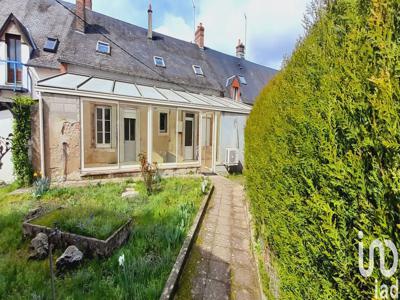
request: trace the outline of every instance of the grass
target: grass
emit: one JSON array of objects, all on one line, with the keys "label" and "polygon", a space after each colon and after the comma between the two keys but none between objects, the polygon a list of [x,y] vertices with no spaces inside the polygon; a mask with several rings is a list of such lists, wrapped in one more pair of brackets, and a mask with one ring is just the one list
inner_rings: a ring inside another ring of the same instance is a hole
[{"label": "grass", "polygon": [[[0,299],[51,299],[51,293],[48,261],[27,261],[29,241],[23,240],[21,224],[28,210],[41,205],[52,210],[62,205],[72,212],[80,212],[85,215],[94,209],[103,211],[102,220],[108,215],[128,216],[133,218],[134,225],[131,237],[126,245],[117,251],[108,259],[86,260],[81,268],[56,279],[56,291],[58,299],[158,299],[174,263],[183,241],[201,202],[203,196],[200,189],[201,180],[191,178],[163,179],[161,191],[148,197],[142,183],[137,183],[136,188],[140,193],[139,197],[128,200],[120,198],[128,183],[98,185],[81,188],[70,188],[52,189],[40,200],[34,200],[30,194],[14,195],[9,194],[15,187],[0,188]],[[125,255],[125,264],[122,268],[118,263],[118,256]],[[56,250],[55,257],[60,255],[62,251]]]},{"label": "grass", "polygon": [[85,236],[96,238],[101,240],[105,240],[109,237],[118,229],[128,221],[129,217],[123,214],[117,214],[111,211],[105,210],[101,208],[93,207],[94,208],[86,207],[73,207],[65,209],[56,209],[31,222],[33,224],[39,225],[52,228],[57,228],[64,231]]}]

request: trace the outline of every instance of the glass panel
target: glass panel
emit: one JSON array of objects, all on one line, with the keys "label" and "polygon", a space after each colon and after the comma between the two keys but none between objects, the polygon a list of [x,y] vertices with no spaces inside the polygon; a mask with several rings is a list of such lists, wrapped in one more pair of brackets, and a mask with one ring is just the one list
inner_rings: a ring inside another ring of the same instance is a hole
[{"label": "glass panel", "polygon": [[143,86],[139,85],[137,86],[141,93],[143,97],[148,98],[164,100],[166,100],[155,88],[147,86]]},{"label": "glass panel", "polygon": [[136,119],[130,119],[130,132],[129,130],[130,134],[130,141],[135,141],[136,127]]},{"label": "glass panel", "polygon": [[[121,139],[120,146],[120,163],[121,167],[125,167],[139,164],[138,159],[139,153],[147,153],[147,107],[143,106],[134,106],[126,104],[120,104],[120,132]],[[156,128],[153,130],[157,130],[157,126]]]},{"label": "glass panel", "polygon": [[63,74],[65,75],[58,76],[54,78],[46,80],[46,81],[40,83],[39,85],[44,86],[56,87],[59,88],[76,89],[77,86],[82,83],[90,77],[72,74]]},{"label": "glass panel", "polygon": [[[110,104],[98,103],[94,101],[83,101],[83,123],[82,127],[84,156],[84,168],[100,168],[109,167],[118,168],[118,151],[117,153],[118,143],[117,114],[118,109],[116,104]],[[107,122],[105,117],[109,117]]]},{"label": "glass panel", "polygon": [[185,120],[185,146],[193,146],[193,124],[194,120]]},{"label": "glass panel", "polygon": [[203,115],[203,118],[201,124],[202,135],[201,160],[201,165],[202,171],[210,171],[212,168],[212,151],[213,131],[214,117],[213,119],[214,114],[212,113],[207,113]]},{"label": "glass panel", "polygon": [[106,121],[105,124],[105,132],[108,132],[109,133],[111,129],[111,122],[110,121]]},{"label": "glass panel", "polygon": [[168,120],[168,113],[160,113],[159,117],[160,117],[159,125],[159,129],[160,133],[165,133],[167,132]]},{"label": "glass panel", "polygon": [[137,89],[135,85],[133,84],[126,83],[122,82],[116,82],[115,85],[114,90],[114,94],[121,95],[131,96],[136,97],[140,97],[140,94]]},{"label": "glass panel", "polygon": [[114,82],[111,80],[100,79],[98,78],[93,78],[86,82],[86,83],[79,87],[79,90],[90,91],[94,92],[107,93],[111,93],[113,88]]},{"label": "glass panel", "polygon": [[155,107],[153,114],[153,150],[152,157],[154,162],[161,163],[174,163],[177,161],[176,154],[176,144],[177,140],[176,129],[176,113],[177,113],[176,109],[168,109],[157,107]]}]

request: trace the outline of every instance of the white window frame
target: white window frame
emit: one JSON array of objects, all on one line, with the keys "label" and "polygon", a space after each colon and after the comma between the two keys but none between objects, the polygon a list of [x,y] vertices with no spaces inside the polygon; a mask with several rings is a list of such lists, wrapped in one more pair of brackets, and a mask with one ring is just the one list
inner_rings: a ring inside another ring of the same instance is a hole
[{"label": "white window frame", "polygon": [[[204,71],[203,71],[201,66],[197,65],[192,65],[193,70],[195,74],[195,75],[200,76],[204,76]],[[200,73],[199,74],[196,70],[196,68],[199,68],[200,69]]]},{"label": "white window frame", "polygon": [[[96,105],[95,108],[95,130],[96,148],[111,148],[112,142],[112,107],[108,106],[100,106]],[[105,126],[105,111],[106,109],[110,110],[110,143],[106,143],[105,140],[105,133],[106,135]],[[98,120],[97,113],[98,109],[102,109],[102,135],[103,143],[98,143]]]},{"label": "white window frame", "polygon": [[[160,67],[161,67],[165,68],[166,66],[165,62],[163,57],[158,56],[154,56],[153,59],[155,66]],[[157,64],[157,59],[159,59],[163,62],[162,63],[161,65]]]},{"label": "white window frame", "polygon": [[[160,110],[158,113],[158,134],[161,136],[165,135],[169,135],[169,115],[170,115],[168,110]],[[167,122],[166,131],[164,132],[160,130],[161,120],[161,114],[166,114],[167,116]]]},{"label": "white window frame", "polygon": [[[111,47],[109,43],[101,41],[97,41],[96,50],[99,53],[110,55],[111,53]],[[98,46],[101,44],[107,47],[108,47],[108,51],[106,52],[100,51],[100,47]]]}]

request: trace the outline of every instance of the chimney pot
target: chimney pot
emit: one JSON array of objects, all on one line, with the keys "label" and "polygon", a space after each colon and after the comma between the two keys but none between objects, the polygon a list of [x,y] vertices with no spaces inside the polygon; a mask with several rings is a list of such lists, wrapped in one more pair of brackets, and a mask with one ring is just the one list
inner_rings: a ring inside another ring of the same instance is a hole
[{"label": "chimney pot", "polygon": [[85,7],[90,10],[92,10],[92,0],[85,0]]},{"label": "chimney pot", "polygon": [[195,42],[198,46],[199,48],[204,49],[204,35],[205,29],[202,23],[200,23],[197,28],[196,32],[195,33]]},{"label": "chimney pot", "polygon": [[152,11],[153,13],[151,3],[149,4],[148,13],[148,29],[147,38],[149,39],[153,39],[152,26]]},{"label": "chimney pot", "polygon": [[238,45],[236,47],[236,56],[239,58],[243,58],[244,60],[245,56],[245,45],[242,43],[240,39],[238,41]]}]

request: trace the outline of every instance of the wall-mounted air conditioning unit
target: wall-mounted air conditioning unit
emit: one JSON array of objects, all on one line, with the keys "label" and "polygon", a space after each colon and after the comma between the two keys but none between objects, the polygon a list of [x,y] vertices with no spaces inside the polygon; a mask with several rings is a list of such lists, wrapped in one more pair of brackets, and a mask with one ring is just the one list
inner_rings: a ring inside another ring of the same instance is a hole
[{"label": "wall-mounted air conditioning unit", "polygon": [[225,162],[224,164],[229,167],[232,166],[237,166],[239,163],[239,149],[235,148],[226,148],[225,155]]}]

